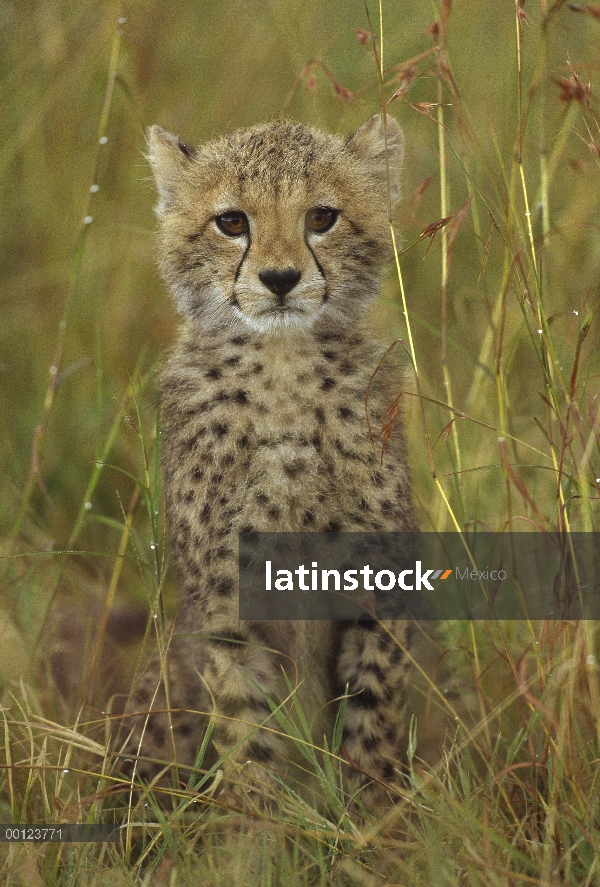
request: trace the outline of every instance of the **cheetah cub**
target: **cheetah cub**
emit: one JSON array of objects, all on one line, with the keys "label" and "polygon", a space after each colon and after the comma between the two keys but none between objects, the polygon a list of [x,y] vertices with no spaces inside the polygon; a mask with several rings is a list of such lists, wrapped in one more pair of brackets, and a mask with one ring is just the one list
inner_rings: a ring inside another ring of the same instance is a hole
[{"label": "cheetah cub", "polygon": [[[212,755],[233,750],[225,766],[239,770],[250,760],[249,770],[300,773],[297,751],[281,734],[266,697],[278,701],[290,696],[285,674],[294,686],[317,745],[330,738],[340,696],[348,686],[344,741],[350,789],[393,778],[404,741],[405,623],[343,622],[241,622],[238,617],[238,533],[252,531],[406,531],[416,529],[402,437],[396,429],[382,455],[381,442],[370,439],[364,408],[366,389],[386,347],[367,326],[366,310],[378,292],[382,272],[390,256],[389,217],[398,200],[403,139],[396,120],[375,116],[345,140],[284,119],[230,134],[194,149],[155,125],[149,132],[149,156],[159,193],[160,264],[184,321],[182,334],[162,374],[162,451],[173,556],[181,584],[181,607],[169,647],[167,672],[156,655],[142,675],[128,703],[126,755],[137,756],[136,775],[149,781],[170,763],[193,766],[209,719],[213,715]],[[380,419],[398,394],[400,379],[387,361],[376,376],[368,397],[373,416]]]}]

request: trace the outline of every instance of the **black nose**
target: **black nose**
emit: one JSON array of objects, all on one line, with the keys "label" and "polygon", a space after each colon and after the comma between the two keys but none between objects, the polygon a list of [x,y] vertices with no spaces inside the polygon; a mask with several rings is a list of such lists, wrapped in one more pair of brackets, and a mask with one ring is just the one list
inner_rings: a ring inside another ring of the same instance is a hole
[{"label": "black nose", "polygon": [[259,280],[273,293],[281,298],[288,294],[300,280],[301,273],[292,267],[284,270],[271,269],[267,269],[259,273]]}]

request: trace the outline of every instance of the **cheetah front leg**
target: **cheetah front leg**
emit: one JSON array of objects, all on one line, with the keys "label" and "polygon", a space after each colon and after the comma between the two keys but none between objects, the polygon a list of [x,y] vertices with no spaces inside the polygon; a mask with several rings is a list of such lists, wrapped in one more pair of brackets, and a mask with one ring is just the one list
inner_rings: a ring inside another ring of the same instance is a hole
[{"label": "cheetah front leg", "polygon": [[262,805],[266,802],[271,784],[269,771],[286,772],[290,750],[272,708],[288,695],[282,671],[286,657],[274,650],[274,639],[263,623],[237,623],[232,627],[214,627],[205,634],[206,658],[205,679],[213,698],[215,715],[213,741],[218,753],[223,756],[223,768],[228,781],[234,790],[238,787],[252,790],[252,799]]},{"label": "cheetah front leg", "polygon": [[148,783],[158,780],[161,787],[172,783],[173,764],[177,765],[180,787],[188,781],[210,717],[212,721],[211,743],[201,767],[211,766],[223,755],[223,768],[230,782],[264,786],[267,779],[264,771],[284,749],[267,697],[275,700],[281,693],[281,661],[250,626],[239,627],[234,628],[213,628],[199,636],[193,630],[174,636],[163,662],[157,652],[144,669],[131,694],[113,746],[122,762],[120,769],[129,777]]},{"label": "cheetah front leg", "polygon": [[362,788],[372,781],[388,781],[399,775],[399,750],[405,728],[405,689],[408,659],[404,652],[408,636],[408,624],[404,622],[364,622],[352,623],[342,632],[337,673],[341,685],[348,688],[349,697],[346,711],[343,742],[345,751],[354,766],[349,775],[350,784],[361,787],[361,798],[375,793],[369,789],[364,795]]},{"label": "cheetah front leg", "polygon": [[[188,768],[194,766],[213,707],[210,694],[202,677],[206,662],[202,649],[190,648],[189,637],[174,635],[164,660],[156,652],[138,679],[127,702],[125,713],[113,742],[113,747],[123,763],[119,768],[130,777],[150,783],[159,778],[162,784],[173,763],[183,768],[178,775],[183,784],[188,781],[191,772]],[[206,767],[208,762],[204,760],[201,765]]]}]

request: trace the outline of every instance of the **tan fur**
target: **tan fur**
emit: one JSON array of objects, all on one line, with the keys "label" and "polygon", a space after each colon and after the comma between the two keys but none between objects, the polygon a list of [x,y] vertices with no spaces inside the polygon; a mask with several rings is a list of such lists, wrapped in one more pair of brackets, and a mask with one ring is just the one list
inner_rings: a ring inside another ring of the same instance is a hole
[{"label": "tan fur", "polygon": [[[192,151],[157,126],[149,131],[149,156],[159,189],[160,263],[184,319],[183,332],[162,376],[163,460],[173,554],[182,588],[181,609],[170,649],[168,700],[161,682],[158,658],[152,660],[131,698],[129,713],[175,708],[173,739],[165,713],[128,720],[135,729],[125,751],[190,765],[201,742],[206,713],[216,712],[214,743],[220,753],[240,743],[231,760],[253,760],[282,770],[293,752],[275,733],[252,727],[265,721],[276,730],[264,693],[277,700],[287,697],[282,665],[293,683],[300,682],[299,698],[310,721],[317,744],[332,728],[338,695],[349,685],[344,750],[357,767],[350,774],[359,782],[393,777],[404,735],[405,624],[238,622],[237,543],[239,531],[396,531],[416,528],[401,433],[396,429],[381,457],[381,443],[370,439],[364,412],[365,391],[386,347],[367,326],[365,312],[378,290],[381,274],[390,255],[389,215],[398,200],[403,137],[395,120],[374,117],[345,141],[282,119],[226,136]],[[370,394],[371,415],[377,422],[397,396],[400,382],[390,362],[377,375]],[[338,212],[331,229],[319,234],[307,227],[307,213],[317,206]],[[234,211],[245,214],[249,230],[236,237],[221,231],[217,216]],[[273,291],[258,277],[266,272],[300,277],[284,294]],[[137,773],[149,779],[158,769],[139,763]]]}]

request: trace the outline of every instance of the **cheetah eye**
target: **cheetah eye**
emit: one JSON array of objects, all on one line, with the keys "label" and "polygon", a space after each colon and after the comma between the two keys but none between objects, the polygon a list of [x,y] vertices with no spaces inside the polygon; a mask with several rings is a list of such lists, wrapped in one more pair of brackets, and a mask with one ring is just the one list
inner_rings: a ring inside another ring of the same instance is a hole
[{"label": "cheetah eye", "polygon": [[249,227],[246,215],[240,211],[232,210],[215,217],[216,224],[223,233],[231,237],[237,237],[247,233]]},{"label": "cheetah eye", "polygon": [[329,207],[314,207],[306,213],[305,222],[307,229],[316,233],[324,233],[334,226],[340,211]]}]

